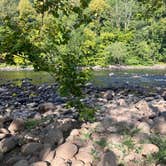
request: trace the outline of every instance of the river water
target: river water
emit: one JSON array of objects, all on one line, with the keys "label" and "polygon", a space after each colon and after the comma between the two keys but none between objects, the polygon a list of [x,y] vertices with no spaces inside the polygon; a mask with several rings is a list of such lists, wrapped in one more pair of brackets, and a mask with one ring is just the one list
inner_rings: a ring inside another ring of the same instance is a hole
[{"label": "river water", "polygon": [[[110,71],[106,70],[100,71],[94,71],[93,74],[92,79],[90,80],[95,86],[100,87],[115,87],[132,86],[153,87],[155,87],[166,88],[166,70],[146,70],[148,69],[141,70],[139,69],[135,70],[131,69],[133,70],[114,70]],[[15,79],[16,83],[19,79],[29,78],[32,79],[32,83],[36,84],[47,83],[51,83],[55,82],[52,76],[45,72],[24,71],[0,71],[0,84],[3,84],[9,81],[14,81]]]}]

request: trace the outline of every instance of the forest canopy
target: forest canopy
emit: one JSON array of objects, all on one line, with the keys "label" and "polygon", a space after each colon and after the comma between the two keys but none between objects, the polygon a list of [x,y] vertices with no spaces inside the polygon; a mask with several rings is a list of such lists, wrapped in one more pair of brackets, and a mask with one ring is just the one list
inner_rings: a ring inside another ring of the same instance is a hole
[{"label": "forest canopy", "polygon": [[62,0],[0,0],[0,61],[5,61],[6,63],[23,65],[24,64],[32,64],[37,70],[51,70],[59,65],[61,61],[65,60],[72,64],[72,63],[76,63],[81,66],[91,65],[89,66],[99,65],[103,66],[113,64],[142,65],[155,64],[161,62],[166,62],[166,2],[163,0]]}]

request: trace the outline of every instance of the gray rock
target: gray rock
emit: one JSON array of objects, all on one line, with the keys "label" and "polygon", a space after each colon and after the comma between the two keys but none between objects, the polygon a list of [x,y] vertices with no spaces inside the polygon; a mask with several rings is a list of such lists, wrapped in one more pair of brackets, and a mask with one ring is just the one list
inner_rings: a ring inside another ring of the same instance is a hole
[{"label": "gray rock", "polygon": [[63,136],[63,134],[60,129],[55,128],[51,128],[47,130],[48,133],[46,135],[44,139],[44,143],[47,143],[51,145],[55,145],[58,144],[58,145],[62,143],[64,139]]},{"label": "gray rock", "polygon": [[24,145],[21,150],[22,153],[26,155],[32,155],[40,152],[43,146],[42,144],[38,143],[29,143],[25,145]]},{"label": "gray rock", "polygon": [[54,111],[56,107],[55,106],[53,103],[42,103],[44,104],[40,104],[39,107],[38,111],[41,113],[44,113],[48,111]]},{"label": "gray rock", "polygon": [[28,160],[21,160],[19,161],[12,166],[29,166],[28,162],[26,161]]},{"label": "gray rock", "polygon": [[105,152],[102,156],[100,161],[97,166],[117,166],[116,159],[116,158],[115,154],[111,151],[106,151],[108,152]]},{"label": "gray rock", "polygon": [[14,136],[7,138],[3,139],[0,143],[0,152],[5,153],[10,151],[15,148],[18,144],[18,139],[15,137]]},{"label": "gray rock", "polygon": [[164,117],[157,117],[154,121],[154,126],[152,127],[152,131],[155,131],[153,132],[158,133],[164,135],[166,134],[166,121]]}]

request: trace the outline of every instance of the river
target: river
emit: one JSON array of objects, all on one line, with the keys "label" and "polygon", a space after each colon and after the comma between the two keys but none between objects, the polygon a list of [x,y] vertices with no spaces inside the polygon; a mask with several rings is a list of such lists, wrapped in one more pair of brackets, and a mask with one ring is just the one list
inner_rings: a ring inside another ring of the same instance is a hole
[{"label": "river", "polygon": [[[109,71],[111,70],[94,71],[93,74],[92,79],[90,80],[95,86],[107,88],[108,87],[136,86],[149,87],[155,87],[166,88],[166,70],[150,70],[146,69],[142,70],[143,69],[137,69],[133,70],[129,69],[131,70],[115,70]],[[13,81],[17,82],[21,79],[28,78],[32,79],[32,83],[34,84],[49,83],[49,84],[54,82],[54,81],[53,77],[49,74],[45,72],[24,71],[0,71],[0,84],[3,84],[9,81]]]}]

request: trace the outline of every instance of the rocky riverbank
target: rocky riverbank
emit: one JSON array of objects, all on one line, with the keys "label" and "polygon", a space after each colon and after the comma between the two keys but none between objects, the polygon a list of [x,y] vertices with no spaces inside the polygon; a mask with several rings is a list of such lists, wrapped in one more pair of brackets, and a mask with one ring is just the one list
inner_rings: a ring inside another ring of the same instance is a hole
[{"label": "rocky riverbank", "polygon": [[166,165],[165,155],[166,141],[164,143],[166,132],[166,89],[156,89],[156,91],[150,92],[148,90],[137,87],[137,88],[98,89],[89,84],[84,89],[86,95],[82,101],[88,105],[96,108],[95,116],[95,120],[91,122],[80,121],[78,111],[74,108],[68,108],[66,103],[69,99],[60,97],[57,92],[57,84],[47,85],[48,84],[37,85],[33,85],[29,79],[24,79],[17,85],[11,82],[1,85],[0,90],[0,159],[3,166],[92,166],[115,166],[119,165],[130,166],[153,166],[158,165],[162,166]]},{"label": "rocky riverbank", "polygon": [[[166,64],[157,64],[155,65],[143,66],[142,64],[142,66],[122,65],[111,65],[103,67],[101,66],[94,66],[90,68],[96,71],[101,70],[166,70]],[[35,69],[31,66],[22,67],[20,66],[0,66],[0,71],[31,71]]]}]

